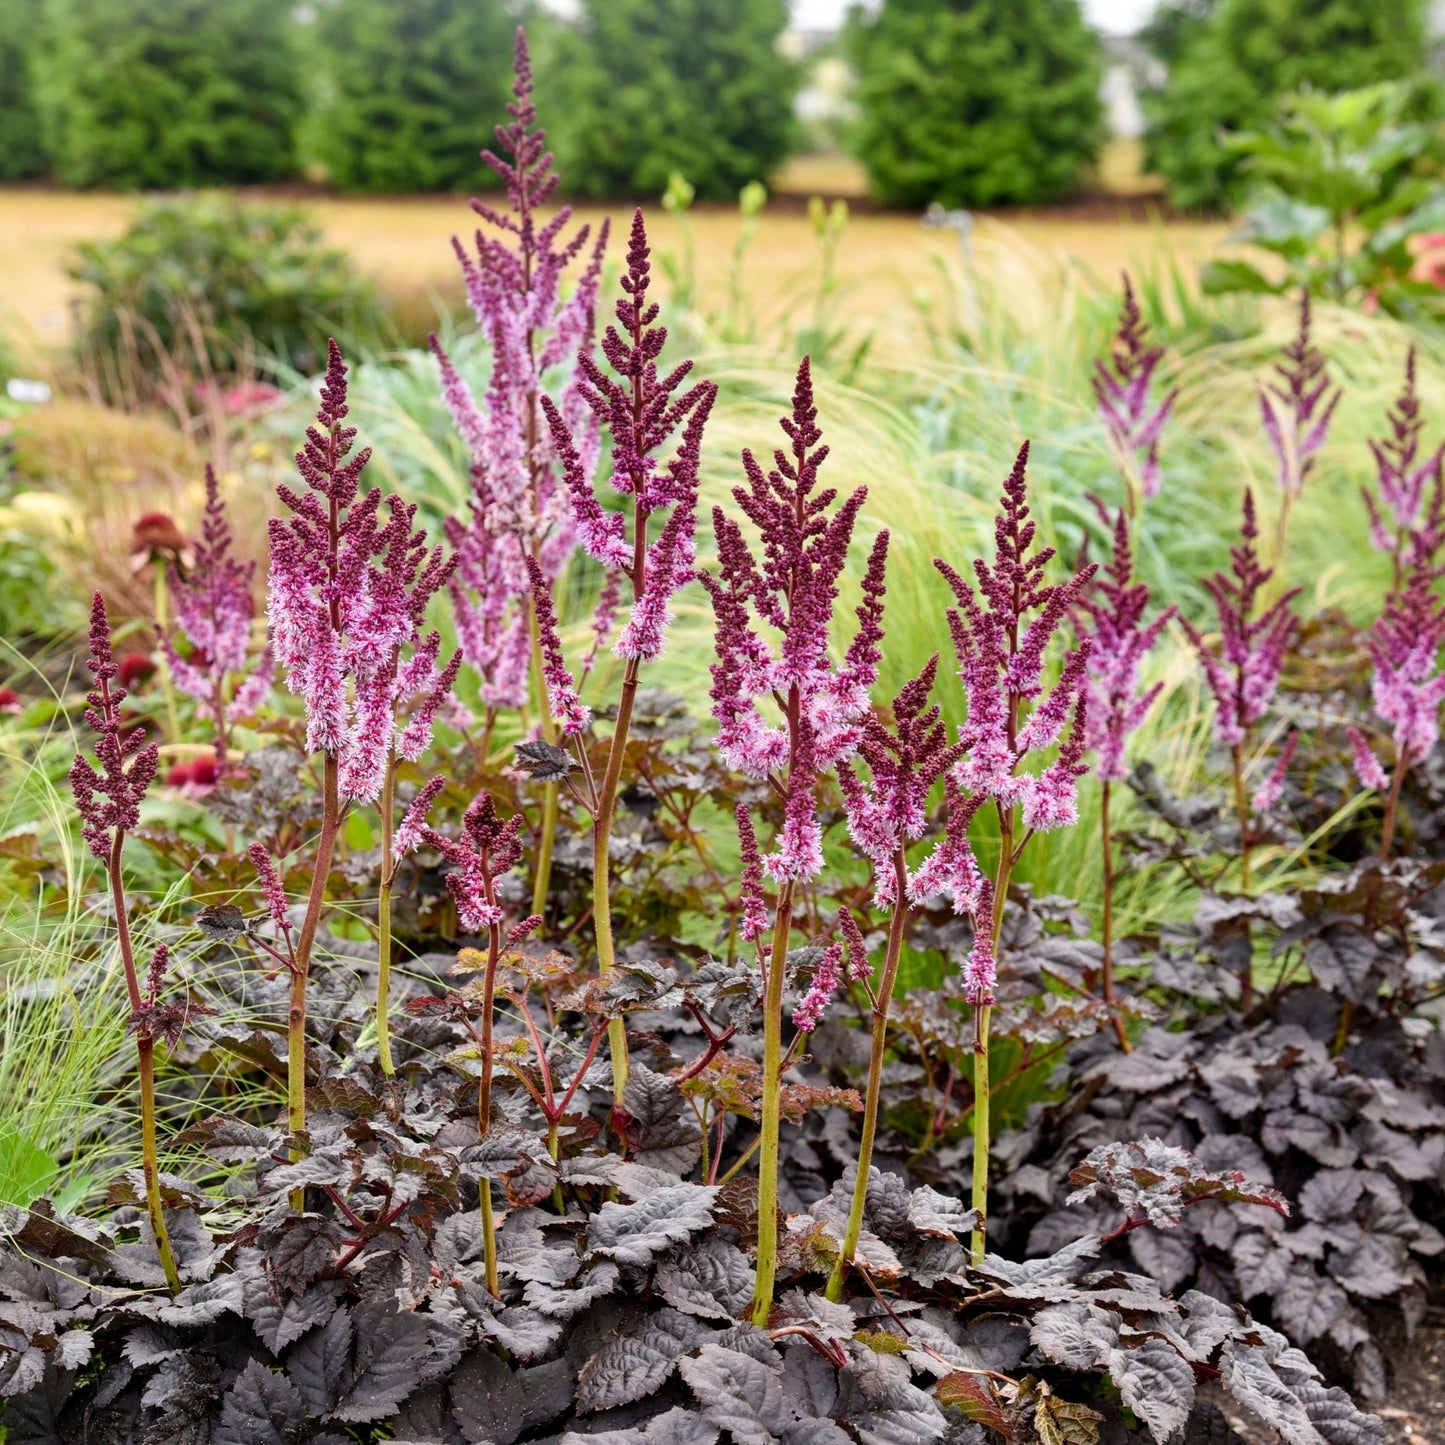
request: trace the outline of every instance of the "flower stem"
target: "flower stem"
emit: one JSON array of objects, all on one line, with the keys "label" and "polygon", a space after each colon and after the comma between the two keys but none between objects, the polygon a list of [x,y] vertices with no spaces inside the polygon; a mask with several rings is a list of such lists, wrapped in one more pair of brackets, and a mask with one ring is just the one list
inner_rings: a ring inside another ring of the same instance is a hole
[{"label": "flower stem", "polygon": [[[169,736],[174,743],[182,740],[173,679],[164,647],[158,647],[158,669],[166,708]],[[169,630],[168,587],[166,565],[157,556],[152,562],[154,577],[154,610],[158,639],[164,640]]]},{"label": "flower stem", "polygon": [[1404,778],[1408,765],[1408,759],[1402,748],[1397,747],[1396,763],[1384,815],[1380,850],[1382,858],[1388,858],[1392,847],[1396,828],[1398,809]]},{"label": "flower stem", "polygon": [[[1103,876],[1102,933],[1102,998],[1112,1010],[1115,1003],[1113,945],[1114,921],[1113,917],[1115,877],[1110,807],[1111,801],[1111,782],[1106,779],[1101,784],[1101,837]],[[1115,1013],[1113,1020],[1113,1027],[1122,1050],[1127,1053],[1133,1050],[1122,1019]]]},{"label": "flower stem", "polygon": [[[138,1068],[142,1129],[142,1172],[145,1185],[147,1213],[168,1287],[173,1295],[179,1291],[180,1285],[160,1194],[154,1080],[154,1041],[146,1032],[138,1032],[137,1037]],[[133,1012],[143,1005],[123,884],[122,859],[125,833],[117,827],[113,835],[107,870],[115,912],[118,944],[126,979],[128,998]]]},{"label": "flower stem", "polygon": [[378,897],[378,978],[376,1008],[379,1063],[384,1074],[390,1076],[395,1072],[389,1029],[389,1003],[392,947],[391,898],[395,872],[395,861],[393,857],[393,821],[396,774],[396,760],[394,754],[388,761],[380,802],[381,842],[382,853]]},{"label": "flower stem", "polygon": [[[544,783],[542,820],[535,872],[531,912],[545,916],[559,815],[557,783]],[[531,668],[533,684],[540,698],[539,713],[543,738],[550,744],[557,745],[557,732],[548,703],[543,674],[543,660],[539,629],[534,609],[531,616]]]},{"label": "flower stem", "polygon": [[885,959],[872,1009],[872,1034],[865,1096],[862,1134],[857,1162],[857,1171],[846,1232],[842,1247],[826,1288],[827,1299],[837,1302],[842,1298],[845,1270],[852,1261],[861,1232],[881,1100],[882,1075],[890,1006],[895,985],[910,911],[906,896],[907,876],[904,854],[900,851],[894,857],[897,899],[890,922]]},{"label": "flower stem", "polygon": [[794,899],[794,884],[791,879],[784,884],[778,900],[763,1010],[764,1044],[758,1192],[758,1237],[755,1285],[750,1317],[756,1326],[765,1327],[771,1312],[778,1253],[777,1215],[782,1054],[781,1036],[784,982]]},{"label": "flower stem", "polygon": [[1252,888],[1250,811],[1245,789],[1243,762],[1243,742],[1233,745],[1231,750],[1232,768],[1232,781],[1237,820],[1240,833],[1241,882],[1243,892],[1249,893]]}]

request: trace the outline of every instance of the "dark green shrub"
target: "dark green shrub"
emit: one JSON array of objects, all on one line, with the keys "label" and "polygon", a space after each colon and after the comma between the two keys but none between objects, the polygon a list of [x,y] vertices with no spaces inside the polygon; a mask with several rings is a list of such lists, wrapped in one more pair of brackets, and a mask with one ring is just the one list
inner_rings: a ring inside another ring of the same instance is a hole
[{"label": "dark green shrub", "polygon": [[0,180],[15,180],[43,174],[47,167],[39,110],[36,103],[33,69],[33,54],[38,32],[36,0],[0,0]]},{"label": "dark green shrub", "polygon": [[855,10],[845,38],[858,76],[856,98],[861,114],[854,133],[854,151],[867,168],[874,193],[886,203],[915,207],[937,201],[950,206],[1025,204],[1049,200],[1068,190],[1097,152],[1101,137],[1101,50],[1074,0],[886,0],[874,17]]},{"label": "dark green shrub", "polygon": [[317,149],[335,184],[348,191],[400,192],[442,190],[495,184],[495,178],[479,159],[480,147],[492,144],[492,126],[510,97],[510,75],[517,6],[498,0],[334,0],[317,14],[318,49],[328,57],[332,95],[317,121]]},{"label": "dark green shrub", "polygon": [[701,198],[733,199],[747,181],[764,178],[787,157],[793,134],[797,69],[777,48],[788,17],[785,0],[734,0],[725,6],[714,0],[583,0],[579,24],[558,36],[554,62],[559,72],[547,89],[568,99],[545,116],[557,147],[564,184],[571,191],[594,195],[656,196],[665,190],[672,172],[683,174]]},{"label": "dark green shrub", "polygon": [[228,376],[263,369],[268,358],[301,371],[314,371],[324,362],[326,334],[371,326],[373,305],[368,287],[355,275],[345,254],[324,245],[320,232],[301,207],[243,202],[220,194],[163,200],[144,206],[123,237],[81,245],[69,274],[91,288],[78,313],[81,358],[106,395],[146,394],[146,383],[178,373],[181,377]]},{"label": "dark green shrub", "polygon": [[58,174],[67,185],[167,189],[211,184],[256,183],[291,176],[296,169],[294,130],[303,108],[303,92],[294,48],[292,0],[48,0],[42,99]]},{"label": "dark green shrub", "polygon": [[1217,207],[1237,199],[1240,184],[1239,159],[1221,144],[1220,132],[1256,129],[1270,120],[1280,96],[1308,85],[1318,90],[1337,91],[1413,75],[1424,68],[1426,59],[1423,0],[1219,0],[1204,21],[1194,20],[1184,28],[1165,89],[1144,98],[1150,122],[1147,163],[1166,178],[1175,205]]}]

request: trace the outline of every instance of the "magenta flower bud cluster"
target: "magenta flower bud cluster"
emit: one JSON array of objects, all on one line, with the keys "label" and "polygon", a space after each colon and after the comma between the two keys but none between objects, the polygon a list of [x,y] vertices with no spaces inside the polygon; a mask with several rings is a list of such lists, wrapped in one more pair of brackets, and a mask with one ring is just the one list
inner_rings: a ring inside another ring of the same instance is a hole
[{"label": "magenta flower bud cluster", "polygon": [[793,1011],[792,1022],[800,1032],[810,1033],[817,1028],[828,1005],[843,979],[843,943],[833,943],[825,947],[814,969],[809,987]]},{"label": "magenta flower bud cluster", "polygon": [[[375,490],[362,494],[358,484],[370,450],[352,454],[356,429],[342,425],[347,414],[346,367],[333,340],[316,420],[295,460],[308,489],[301,494],[282,484],[277,493],[292,515],[272,520],[269,610],[275,651],[286,670],[288,687],[305,699],[308,749],[337,757],[342,796],[363,801],[378,796],[396,736],[397,706],[412,703],[418,728],[402,745],[419,756],[429,734],[430,722],[450,690],[455,667],[436,668],[440,637],[416,645],[427,604],[452,570],[440,547],[427,552],[424,532],[413,527],[415,507]],[[403,666],[400,654],[410,644],[416,652]]]},{"label": "magenta flower bud cluster", "polygon": [[1095,773],[1102,782],[1126,779],[1129,771],[1126,756],[1127,740],[1145,718],[1163,687],[1158,683],[1140,692],[1138,678],[1140,666],[1177,610],[1171,606],[1147,624],[1144,619],[1150,602],[1147,584],[1132,582],[1133,558],[1126,515],[1122,508],[1113,519],[1113,555],[1091,588],[1079,597],[1080,635],[1089,639],[1087,690],[1088,695],[1086,743],[1096,756]]},{"label": "magenta flower bud cluster", "polygon": [[1241,543],[1231,548],[1230,572],[1215,572],[1202,583],[1214,601],[1221,635],[1217,648],[1209,644],[1199,630],[1186,619],[1182,622],[1197,652],[1216,707],[1213,733],[1222,745],[1232,748],[1242,744],[1251,728],[1265,715],[1278,687],[1285,657],[1299,625],[1290,605],[1301,589],[1291,588],[1256,617],[1255,611],[1274,570],[1261,566],[1256,545],[1259,534],[1252,491],[1245,490]]},{"label": "magenta flower bud cluster", "polygon": [[533,104],[531,65],[523,33],[517,30],[514,93],[508,124],[497,127],[498,152],[483,151],[483,159],[504,184],[509,204],[504,212],[474,199],[473,208],[495,234],[475,233],[475,256],[454,240],[470,307],[490,349],[491,367],[484,404],[480,405],[435,336],[430,340],[441,370],[444,399],[471,457],[473,492],[466,521],[449,521],[447,539],[459,559],[451,593],[463,653],[480,676],[482,701],[489,707],[516,707],[525,704],[530,652],[530,581],[524,559],[532,556],[550,582],[577,545],[570,502],[539,408],[548,372],[565,373],[558,410],[574,440],[574,465],[589,477],[597,459],[598,431],[580,390],[579,360],[590,357],[608,225],[603,224],[570,297],[562,294],[566,270],[588,249],[589,227],[564,240],[572,212],[566,205],[543,223],[536,213],[552,196],[558,183]]},{"label": "magenta flower bud cluster", "polygon": [[1389,436],[1368,441],[1376,466],[1376,496],[1366,487],[1361,491],[1369,517],[1372,545],[1395,559],[1397,571],[1410,560],[1407,554],[1412,545],[1424,545],[1431,553],[1439,546],[1441,513],[1445,508],[1445,498],[1442,494],[1442,460],[1445,456],[1445,442],[1422,458],[1421,435],[1424,423],[1416,390],[1416,355],[1413,347],[1408,351],[1403,389],[1387,417]]},{"label": "magenta flower bud cluster", "polygon": [[[197,701],[200,713],[210,716],[218,727],[253,715],[263,702],[274,678],[274,660],[268,647],[253,666],[248,657],[255,606],[252,590],[255,562],[241,562],[232,555],[233,538],[213,467],[206,465],[206,497],[201,540],[192,546],[192,565],[183,577],[174,562],[170,563],[169,586],[177,623],[190,645],[190,655],[182,659],[169,635],[160,640],[176,685]],[[223,700],[227,675],[237,678],[231,699]]]},{"label": "magenta flower bud cluster", "polygon": [[462,839],[450,839],[423,822],[419,826],[420,837],[451,865],[445,880],[455,902],[462,928],[470,932],[481,932],[500,925],[504,914],[496,898],[495,883],[521,860],[523,849],[521,834],[526,818],[519,811],[504,821],[499,818],[490,792],[478,793],[462,816]]},{"label": "magenta flower bud cluster", "polygon": [[1288,499],[1298,498],[1313,469],[1317,453],[1321,450],[1342,391],[1331,387],[1325,354],[1311,343],[1311,314],[1308,290],[1301,293],[1299,334],[1284,350],[1283,359],[1274,366],[1280,380],[1261,387],[1259,394],[1264,429],[1276,458],[1278,484]]},{"label": "magenta flower bud cluster", "polygon": [[1121,317],[1108,360],[1095,362],[1093,384],[1099,410],[1115,452],[1131,460],[1136,469],[1144,498],[1156,496],[1160,481],[1158,450],[1160,436],[1179,393],[1174,388],[1155,406],[1151,392],[1154,374],[1164,354],[1163,348],[1148,345],[1148,325],[1143,321],[1130,280],[1126,273]]},{"label": "magenta flower bud cluster", "polygon": [[[818,490],[818,472],[828,453],[817,427],[810,368],[806,357],[797,374],[791,416],[780,423],[791,449],[774,451],[774,467],[766,474],[750,450],[742,455],[748,485],[734,488],[734,498],[759,535],[762,549],[755,556],[737,522],[717,507],[713,513],[720,569],[704,579],[714,610],[716,659],[711,666],[713,715],[718,724],[718,745],[727,764],[755,778],[774,776],[787,798],[777,849],[763,860],[766,873],[779,880],[801,880],[817,875],[823,864],[815,794],[818,780],[857,752],[879,660],[888,533],[880,532],[871,549],[857,613],[858,627],[840,666],[831,662],[829,648],[838,586],[866,489],[860,488],[835,509],[832,489]],[[782,700],[781,716],[771,714],[775,700]]]},{"label": "magenta flower bud cluster", "polygon": [[96,685],[87,695],[86,722],[95,735],[93,749],[99,768],[78,753],[68,775],[82,824],[82,835],[93,856],[108,864],[117,838],[138,826],[140,803],[155,776],[160,756],[156,744],[145,744],[145,728],[133,726],[127,734],[122,727],[121,706],[128,694],[116,684],[119,669],[113,658],[108,617],[104,598],[98,590],[93,597],[90,623],[88,668]]}]

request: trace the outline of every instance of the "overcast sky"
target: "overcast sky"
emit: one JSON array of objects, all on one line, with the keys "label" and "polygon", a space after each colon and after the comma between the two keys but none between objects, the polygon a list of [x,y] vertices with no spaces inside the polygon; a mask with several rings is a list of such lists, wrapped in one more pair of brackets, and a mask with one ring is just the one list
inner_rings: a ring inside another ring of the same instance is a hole
[{"label": "overcast sky", "polygon": [[[1094,25],[1105,32],[1128,35],[1137,30],[1154,7],[1154,0],[1083,0],[1083,8]],[[806,28],[830,28],[840,23],[850,0],[791,0],[795,23]]]}]

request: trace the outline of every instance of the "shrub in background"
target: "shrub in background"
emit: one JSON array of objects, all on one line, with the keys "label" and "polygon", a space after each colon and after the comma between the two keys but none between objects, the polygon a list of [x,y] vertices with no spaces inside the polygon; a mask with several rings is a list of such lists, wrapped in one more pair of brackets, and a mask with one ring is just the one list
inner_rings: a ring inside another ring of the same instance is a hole
[{"label": "shrub in background", "polygon": [[1413,75],[1426,68],[1425,7],[1421,0],[1220,0],[1203,22],[1196,16],[1176,32],[1177,50],[1165,88],[1144,100],[1151,127],[1147,142],[1147,165],[1165,176],[1171,201],[1180,206],[1220,207],[1232,199],[1240,182],[1240,158],[1223,147],[1219,132],[1256,128],[1268,122],[1279,96],[1307,85],[1320,90],[1335,91]]},{"label": "shrub in background", "polygon": [[139,189],[272,181],[292,175],[296,167],[294,132],[304,104],[300,73],[293,50],[293,5],[282,0],[58,0],[50,0],[46,8],[41,98],[58,176],[69,185]]},{"label": "shrub in background", "polygon": [[583,0],[581,22],[558,36],[552,92],[568,97],[553,132],[561,166],[572,190],[591,195],[659,195],[674,172],[685,175],[702,199],[731,199],[746,182],[765,177],[787,157],[793,136],[797,69],[777,48],[789,15],[784,0],[738,0],[724,7],[707,0]]},{"label": "shrub in background", "polygon": [[147,394],[155,385],[255,369],[268,358],[299,370],[315,370],[325,352],[326,328],[369,326],[372,308],[369,290],[342,253],[324,245],[321,233],[300,207],[246,202],[222,194],[157,201],[144,206],[121,238],[82,244],[69,275],[93,289],[82,303],[78,329],[83,362],[104,395]]},{"label": "shrub in background", "polygon": [[318,10],[316,29],[320,52],[327,57],[332,96],[317,118],[317,149],[335,184],[347,191],[416,192],[495,184],[477,154],[508,97],[513,28],[518,6],[503,0],[332,0]]},{"label": "shrub in background", "polygon": [[904,206],[1028,204],[1050,200],[1070,189],[1101,143],[1100,48],[1074,0],[887,0],[874,16],[855,12],[847,31],[847,49],[859,76],[855,96],[860,113],[852,148],[868,169],[872,190],[883,201]]},{"label": "shrub in background", "polygon": [[0,0],[0,180],[15,180],[42,174],[48,168],[39,111],[36,103],[32,59],[37,32],[37,7],[33,0]]}]

